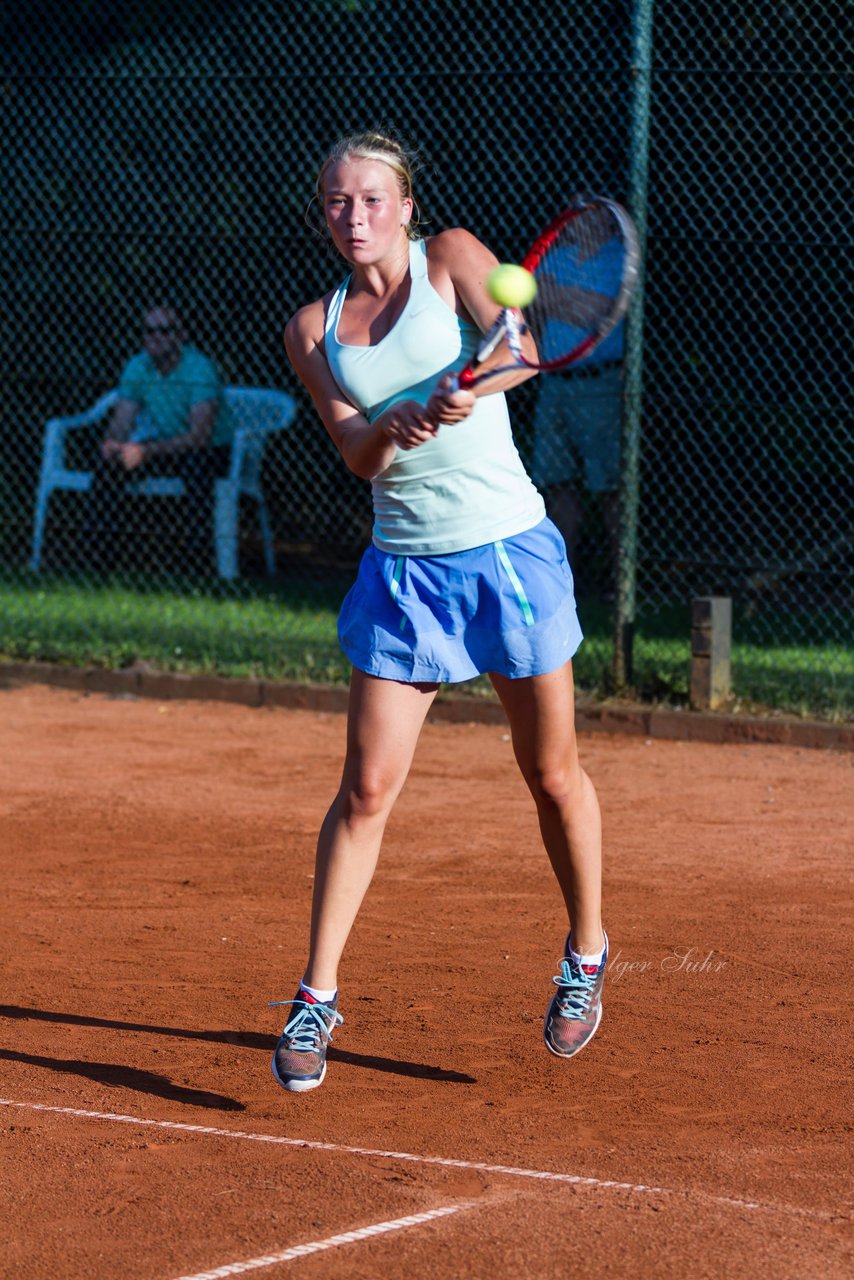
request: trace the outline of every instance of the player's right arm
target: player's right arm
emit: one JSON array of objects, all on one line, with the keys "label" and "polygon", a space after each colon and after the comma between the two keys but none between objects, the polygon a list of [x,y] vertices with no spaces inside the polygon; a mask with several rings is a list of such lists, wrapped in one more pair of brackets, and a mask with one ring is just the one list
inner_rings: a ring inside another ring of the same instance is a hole
[{"label": "player's right arm", "polygon": [[298,310],[285,328],[285,348],[296,373],[308,391],[325,427],[349,469],[361,478],[372,479],[386,469],[394,459],[398,447],[408,449],[423,443],[435,434],[435,427],[424,420],[424,407],[413,400],[400,402],[371,422],[346,398],[332,375],[324,350],[324,327],[325,313],[323,299]]}]

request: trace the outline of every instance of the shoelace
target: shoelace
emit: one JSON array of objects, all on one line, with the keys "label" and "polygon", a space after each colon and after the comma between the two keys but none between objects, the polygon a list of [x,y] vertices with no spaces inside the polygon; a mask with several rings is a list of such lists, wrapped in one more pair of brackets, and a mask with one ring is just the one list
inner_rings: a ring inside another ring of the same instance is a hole
[{"label": "shoelace", "polygon": [[291,1048],[298,1052],[315,1052],[319,1049],[323,1036],[332,1041],[332,1028],[343,1023],[343,1017],[334,1009],[321,1003],[309,1004],[298,999],[281,1002],[270,1002],[270,1007],[292,1005],[298,1007],[298,1011],[284,1027],[283,1034],[291,1040]]},{"label": "shoelace", "polygon": [[558,1009],[561,1016],[573,1019],[585,1018],[589,1011],[590,1000],[594,992],[597,975],[588,975],[571,964],[571,960],[565,959],[561,962],[561,972],[551,980],[559,989]]}]

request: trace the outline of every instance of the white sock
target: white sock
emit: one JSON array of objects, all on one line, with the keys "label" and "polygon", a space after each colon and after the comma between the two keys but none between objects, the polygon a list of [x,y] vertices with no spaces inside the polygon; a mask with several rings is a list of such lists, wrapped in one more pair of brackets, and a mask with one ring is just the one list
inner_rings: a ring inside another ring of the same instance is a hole
[{"label": "white sock", "polygon": [[305,991],[317,1001],[321,1003],[327,1004],[333,1000],[337,994],[337,987],[331,990],[315,988],[308,985],[302,980],[300,983],[300,990]]},{"label": "white sock", "polygon": [[569,951],[571,958],[576,965],[593,966],[598,967],[601,965],[605,952],[606,947],[604,943],[602,947],[597,953],[589,954],[580,954],[574,951],[568,939]]}]

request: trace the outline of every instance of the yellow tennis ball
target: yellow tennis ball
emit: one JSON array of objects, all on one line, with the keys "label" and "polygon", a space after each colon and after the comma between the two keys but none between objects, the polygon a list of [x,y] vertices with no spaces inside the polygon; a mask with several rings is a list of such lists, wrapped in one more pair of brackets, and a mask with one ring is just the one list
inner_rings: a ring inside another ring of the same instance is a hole
[{"label": "yellow tennis ball", "polygon": [[537,292],[537,283],[533,274],[522,267],[514,264],[501,264],[490,272],[486,282],[488,294],[499,305],[506,308],[518,308],[528,306],[534,299]]}]

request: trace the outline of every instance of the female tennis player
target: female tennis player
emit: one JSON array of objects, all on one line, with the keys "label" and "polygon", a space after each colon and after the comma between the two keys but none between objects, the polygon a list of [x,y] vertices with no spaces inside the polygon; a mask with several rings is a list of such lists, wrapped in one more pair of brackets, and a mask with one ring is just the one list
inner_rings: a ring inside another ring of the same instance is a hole
[{"label": "female tennis player", "polygon": [[582,639],[565,547],[514,447],[504,392],[532,374],[527,368],[501,374],[469,390],[453,390],[454,381],[499,313],[483,283],[498,261],[484,245],[462,228],[420,239],[415,226],[411,157],[395,140],[370,132],[345,138],[332,149],[319,172],[316,196],[328,233],[351,272],[338,288],[296,312],[285,328],[285,350],[349,470],[373,484],[374,534],[340,614],[338,637],[353,666],[343,779],[319,835],[308,963],[274,1052],[272,1074],[286,1090],[305,1092],[323,1083],[328,1043],[338,1023],[338,963],[376,866],[386,822],[410,768],[419,733],[440,685],[488,674],[508,716],[516,759],[534,800],[544,843],[567,907],[570,927],[545,1019],[544,1042],[558,1056],[571,1057],[587,1044],[599,1026],[608,943],[601,926],[601,822],[595,789],[579,762],[575,733],[572,657]]}]

